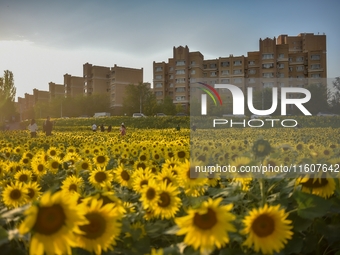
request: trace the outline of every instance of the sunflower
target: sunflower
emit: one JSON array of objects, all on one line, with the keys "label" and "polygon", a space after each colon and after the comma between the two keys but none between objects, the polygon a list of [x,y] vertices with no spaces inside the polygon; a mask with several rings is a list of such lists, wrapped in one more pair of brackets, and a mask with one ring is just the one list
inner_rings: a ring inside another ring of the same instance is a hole
[{"label": "sunflower", "polygon": [[134,191],[135,190],[138,193],[140,193],[144,186],[147,185],[148,185],[149,180],[154,179],[156,175],[152,174],[151,169],[147,168],[144,170],[141,168],[137,169],[132,175],[133,182],[132,186]]},{"label": "sunflower", "polygon": [[21,206],[27,203],[27,189],[24,187],[22,182],[16,182],[11,184],[5,187],[2,193],[3,201],[3,202],[7,207],[12,208],[16,208]]},{"label": "sunflower", "polygon": [[107,204],[112,204],[114,205],[114,209],[118,211],[119,215],[119,216],[121,219],[126,212],[126,211],[121,200],[114,195],[114,192],[110,191],[99,191],[91,197],[85,198],[84,201],[89,201],[93,198],[97,200],[103,200],[103,202],[102,206],[104,206]]},{"label": "sunflower", "polygon": [[39,203],[33,205],[27,210],[25,212],[26,217],[19,227],[19,233],[23,235],[29,232],[32,233],[30,244],[30,254],[39,255],[43,255],[45,251],[46,255],[64,254],[72,254],[71,247],[76,245],[74,241],[74,232],[80,233],[78,225],[83,225],[89,223],[79,209],[67,197],[63,196],[61,191],[53,194],[53,195],[48,190],[41,198]]},{"label": "sunflower", "polygon": [[220,205],[222,198],[214,200],[209,197],[208,201],[204,201],[198,209],[188,209],[188,215],[175,219],[175,222],[180,229],[177,233],[177,235],[185,235],[184,241],[187,245],[191,245],[195,250],[200,249],[201,253],[212,251],[215,247],[220,248],[229,242],[229,237],[228,232],[236,232],[235,227],[230,223],[236,218],[230,211],[233,206],[232,204],[226,205]]},{"label": "sunflower", "polygon": [[95,165],[102,167],[106,167],[109,161],[109,157],[106,155],[102,153],[98,154],[94,156],[93,161]]},{"label": "sunflower", "polygon": [[50,157],[54,157],[58,156],[61,151],[56,147],[51,147],[47,150],[46,154]]},{"label": "sunflower", "polygon": [[119,236],[121,229],[121,223],[118,221],[119,217],[118,211],[114,209],[114,204],[107,204],[103,206],[103,200],[98,200],[92,199],[87,206],[84,206],[85,212],[85,216],[88,222],[87,224],[79,226],[79,229],[84,233],[76,235],[76,240],[77,246],[82,248],[90,252],[93,252],[97,255],[102,254],[102,251],[113,249],[113,245],[117,245],[115,239]]},{"label": "sunflower", "polygon": [[90,173],[89,181],[95,188],[99,188],[100,189],[106,182],[110,182],[113,180],[113,176],[110,171],[104,170],[103,168],[99,168],[94,170]]},{"label": "sunflower", "polygon": [[62,161],[57,157],[51,157],[53,158],[49,159],[48,163],[46,164],[48,164],[48,168],[50,171],[50,172],[54,173],[54,174],[58,172],[59,169],[62,165]]},{"label": "sunflower", "polygon": [[122,186],[124,186],[130,188],[131,188],[132,183],[131,172],[128,170],[123,168],[125,167],[121,164],[114,172],[116,176],[115,177],[116,181]]},{"label": "sunflower", "polygon": [[21,170],[14,175],[14,179],[20,182],[26,183],[31,181],[32,173],[31,171],[27,170]]},{"label": "sunflower", "polygon": [[241,172],[243,171],[243,167],[242,169],[240,168],[251,164],[251,159],[247,157],[236,157],[235,159],[230,162],[230,164],[232,167],[236,167],[236,173],[228,173],[227,172],[226,177],[235,177],[234,175],[241,178],[248,178],[252,177],[253,173],[249,172],[250,173],[245,172]]},{"label": "sunflower", "polygon": [[33,159],[31,162],[31,167],[33,171],[36,175],[41,177],[45,175],[47,173],[47,169],[48,169],[45,163],[40,159]]},{"label": "sunflower", "polygon": [[155,180],[153,179],[151,180],[149,180],[147,185],[142,188],[141,192],[141,196],[140,201],[142,202],[143,206],[144,210],[145,209],[153,208],[157,203],[159,199],[159,190]]},{"label": "sunflower", "polygon": [[179,208],[181,204],[181,200],[177,195],[180,193],[177,188],[171,184],[167,184],[163,182],[160,187],[159,194],[159,198],[158,202],[153,209],[154,213],[155,216],[164,219],[169,219],[173,218],[179,209]]},{"label": "sunflower", "polygon": [[[160,181],[161,182],[165,182],[166,185],[168,185],[172,184],[173,186],[177,186],[179,185],[178,180],[178,175],[174,174],[173,169],[171,168],[164,168],[161,172],[156,175],[156,179]],[[177,171],[176,172],[177,174]]]},{"label": "sunflower", "polygon": [[62,183],[62,184],[61,188],[64,193],[66,193],[66,194],[75,192],[81,194],[84,184],[84,180],[80,177],[72,176],[68,176]]},{"label": "sunflower", "polygon": [[41,188],[38,184],[34,182],[29,182],[31,183],[24,184],[24,188],[26,188],[27,192],[27,201],[30,202],[36,201],[41,195],[42,193],[40,192]]},{"label": "sunflower", "polygon": [[180,181],[181,186],[185,188],[190,187],[203,186],[207,184],[207,174],[202,172],[196,172],[195,170],[195,166],[199,166],[203,163],[199,161],[190,160],[190,161],[186,159],[183,163],[178,166],[178,170],[180,174],[179,183]]},{"label": "sunflower", "polygon": [[327,198],[333,195],[336,188],[336,184],[333,178],[332,178],[324,173],[321,175],[317,176],[309,175],[305,175],[307,176],[297,178],[296,183],[296,185],[301,185],[302,187],[301,191],[308,193],[314,194],[320,196],[324,198]]},{"label": "sunflower", "polygon": [[291,239],[293,234],[294,233],[290,230],[294,227],[291,226],[292,221],[285,219],[289,216],[282,208],[280,211],[280,205],[274,206],[268,206],[267,203],[264,207],[257,209],[253,209],[243,220],[245,227],[241,232],[242,234],[247,235],[247,238],[243,245],[250,247],[254,246],[254,250],[257,252],[261,252],[265,254],[272,254],[275,252],[280,252],[284,247],[287,242],[287,239]]}]

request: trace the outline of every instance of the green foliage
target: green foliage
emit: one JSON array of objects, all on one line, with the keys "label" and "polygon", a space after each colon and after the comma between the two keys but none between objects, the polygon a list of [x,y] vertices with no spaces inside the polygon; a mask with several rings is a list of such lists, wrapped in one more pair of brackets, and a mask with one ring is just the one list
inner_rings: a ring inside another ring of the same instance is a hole
[{"label": "green foliage", "polygon": [[132,116],[133,113],[140,112],[145,114],[146,115],[153,115],[157,112],[158,108],[157,101],[154,94],[153,93],[150,88],[148,83],[138,83],[140,84],[136,85],[131,84],[126,87],[124,99],[123,104],[123,112],[127,114],[128,116]]},{"label": "green foliage", "polygon": [[11,117],[16,115],[15,100],[16,91],[16,87],[14,85],[14,77],[12,72],[8,70],[4,70],[4,76],[0,78],[0,122],[4,121],[4,119],[11,119]]}]

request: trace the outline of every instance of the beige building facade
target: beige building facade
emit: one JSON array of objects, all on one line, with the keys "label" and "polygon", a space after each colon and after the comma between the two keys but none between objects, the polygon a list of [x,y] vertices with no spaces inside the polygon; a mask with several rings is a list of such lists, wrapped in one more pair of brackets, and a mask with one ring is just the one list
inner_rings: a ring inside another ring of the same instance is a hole
[{"label": "beige building facade", "polygon": [[69,74],[66,73],[64,76],[64,81],[65,97],[73,97],[84,94],[84,78],[82,77],[73,76]]}]

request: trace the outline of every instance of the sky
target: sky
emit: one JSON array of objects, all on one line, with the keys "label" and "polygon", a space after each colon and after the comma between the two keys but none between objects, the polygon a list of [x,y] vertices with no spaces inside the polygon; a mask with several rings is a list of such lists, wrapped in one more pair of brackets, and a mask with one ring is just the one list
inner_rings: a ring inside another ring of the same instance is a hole
[{"label": "sky", "polygon": [[173,57],[173,47],[188,46],[190,51],[200,51],[206,59],[242,55],[246,56],[248,51],[258,51],[260,38],[273,38],[283,34],[295,36],[301,33],[327,34],[327,77],[332,78],[340,76],[340,7],[340,0],[287,0],[283,1],[269,0],[212,0],[208,1],[186,0],[174,0],[170,1],[160,0],[60,0],[56,1],[38,0],[0,0],[0,77],[5,69],[14,73],[14,83],[17,90],[16,97],[24,97],[24,93],[33,94],[33,88],[48,91],[50,82],[63,85],[63,77],[66,73],[76,76],[83,76],[83,64],[88,63],[95,65],[112,67],[115,65],[132,68],[144,68],[144,82],[153,82],[153,61],[161,62]]}]

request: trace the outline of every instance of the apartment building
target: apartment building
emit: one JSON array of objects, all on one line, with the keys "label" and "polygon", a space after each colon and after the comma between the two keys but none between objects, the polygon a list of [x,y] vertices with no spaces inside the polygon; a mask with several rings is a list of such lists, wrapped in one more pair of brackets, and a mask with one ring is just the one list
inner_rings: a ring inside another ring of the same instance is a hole
[{"label": "apartment building", "polygon": [[84,78],[82,77],[73,76],[67,73],[64,76],[64,81],[65,97],[74,97],[78,95],[83,95],[84,93]]},{"label": "apartment building", "polygon": [[312,33],[302,33],[296,36],[281,35],[276,38],[272,38],[259,39],[259,47],[258,51],[249,51],[246,56],[237,56],[221,57],[214,59],[204,60],[204,56],[199,52],[190,52],[188,46],[173,47],[173,57],[168,59],[168,62],[153,62],[153,86],[154,92],[158,101],[162,101],[167,96],[172,97],[174,104],[181,104],[186,110],[189,105],[190,99],[190,91],[194,91],[194,86],[199,82],[203,82],[207,84],[213,85],[217,83],[227,83],[235,85],[244,90],[248,87],[252,87],[257,90],[269,87],[295,86],[304,87],[312,83],[325,85],[325,78],[327,78],[326,53],[326,35],[315,35]]},{"label": "apartment building", "polygon": [[52,100],[59,97],[65,97],[65,88],[64,84],[58,84],[51,82],[49,84],[49,88],[50,100]]},{"label": "apartment building", "polygon": [[123,101],[125,94],[125,89],[127,85],[131,84],[136,85],[143,82],[143,68],[139,69],[132,68],[122,67],[115,65],[112,67],[94,66],[91,64],[87,63],[83,65],[84,83],[84,95],[99,94],[103,94],[108,93],[110,96],[110,106],[113,108],[117,108],[122,107]]}]

